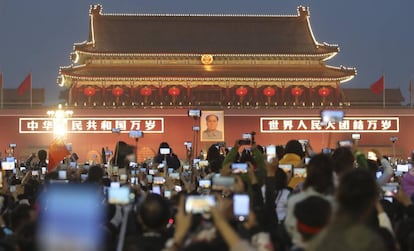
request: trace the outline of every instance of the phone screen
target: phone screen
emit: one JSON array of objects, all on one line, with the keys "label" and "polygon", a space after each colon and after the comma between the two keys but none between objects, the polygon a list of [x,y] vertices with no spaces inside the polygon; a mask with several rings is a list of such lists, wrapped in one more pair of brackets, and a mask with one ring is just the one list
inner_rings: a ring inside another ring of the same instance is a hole
[{"label": "phone screen", "polygon": [[212,180],[212,189],[215,190],[233,189],[234,184],[235,182],[235,178],[230,176],[214,176]]},{"label": "phone screen", "polygon": [[215,197],[212,195],[190,195],[186,197],[185,206],[185,211],[186,213],[199,214],[206,213],[210,211],[210,208],[215,206],[216,204]]},{"label": "phone screen", "polygon": [[209,189],[211,186],[211,180],[205,179],[201,180],[199,180],[199,187],[203,188],[204,189]]},{"label": "phone screen", "polygon": [[161,187],[159,186],[153,186],[152,189],[152,193],[153,193],[161,195]]},{"label": "phone screen", "polygon": [[292,164],[279,164],[279,168],[280,168],[286,172],[286,173],[291,172],[292,172],[293,166]]},{"label": "phone screen", "polygon": [[410,164],[397,164],[397,166],[396,171],[403,172],[408,172],[410,168]]},{"label": "phone screen", "polygon": [[160,148],[160,154],[170,154],[170,148]]},{"label": "phone screen", "polygon": [[232,163],[231,167],[232,169],[232,173],[236,173],[234,174],[241,173],[247,173],[248,167],[247,163]]},{"label": "phone screen", "polygon": [[123,205],[127,204],[131,201],[130,196],[130,191],[129,187],[117,187],[119,188],[114,187],[110,187],[108,190],[108,203],[111,204],[118,204]]},{"label": "phone screen", "polygon": [[233,213],[236,218],[240,221],[242,221],[246,220],[249,214],[250,208],[250,199],[248,195],[246,194],[234,194],[233,197]]},{"label": "phone screen", "polygon": [[267,161],[270,162],[276,157],[276,146],[272,145],[270,145],[266,147],[266,149]]},{"label": "phone screen", "polygon": [[58,173],[58,179],[62,180],[66,180],[67,178],[67,174],[66,170],[59,170]]}]

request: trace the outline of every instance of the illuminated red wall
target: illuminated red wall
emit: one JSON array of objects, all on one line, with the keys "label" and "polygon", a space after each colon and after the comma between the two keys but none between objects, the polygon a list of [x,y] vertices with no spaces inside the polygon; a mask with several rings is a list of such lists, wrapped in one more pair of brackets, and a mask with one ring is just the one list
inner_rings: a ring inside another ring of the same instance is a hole
[{"label": "illuminated red wall", "polygon": [[[352,133],[331,133],[327,132],[319,133],[260,133],[260,117],[279,116],[319,116],[319,109],[266,109],[260,110],[250,109],[244,110],[238,109],[224,111],[224,118],[225,140],[228,145],[233,145],[235,141],[241,138],[241,134],[253,131],[257,131],[256,140],[260,145],[277,144],[284,144],[290,139],[309,139],[316,151],[328,146],[333,147],[338,140],[350,139]],[[193,141],[193,134],[192,127],[195,120],[187,116],[187,109],[105,109],[75,109],[73,117],[110,117],[114,116],[123,117],[163,117],[165,130],[164,134],[145,134],[144,138],[140,139],[138,144],[139,148],[148,147],[156,151],[160,142],[167,141],[180,158],[184,158],[185,152],[184,141]],[[401,152],[404,158],[411,155],[411,151],[414,147],[414,135],[411,130],[414,124],[414,110],[408,109],[367,109],[362,110],[350,109],[345,110],[345,116],[398,116],[400,120],[400,133],[361,133],[360,146],[376,146],[382,148],[385,154],[392,154],[390,136],[398,136],[396,144],[397,154]],[[0,128],[1,132],[0,148],[4,154],[10,143],[17,143],[16,156],[23,160],[31,153],[41,148],[47,148],[53,138],[53,134],[19,134],[19,118],[30,117],[41,117],[46,118],[46,109],[37,109],[27,110],[0,110]],[[117,134],[68,134],[66,142],[72,144],[74,152],[78,153],[82,161],[87,160],[87,152],[93,150],[101,152],[101,148],[108,146],[112,151],[118,138]],[[119,139],[135,145],[134,139],[128,138],[128,134],[120,134]],[[201,143],[198,148],[206,148],[212,143]]]}]

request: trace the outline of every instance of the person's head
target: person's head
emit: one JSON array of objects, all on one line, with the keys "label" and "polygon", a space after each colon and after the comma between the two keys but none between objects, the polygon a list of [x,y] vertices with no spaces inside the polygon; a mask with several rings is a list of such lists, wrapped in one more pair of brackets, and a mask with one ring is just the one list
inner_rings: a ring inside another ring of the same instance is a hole
[{"label": "person's head", "polygon": [[42,150],[39,150],[37,154],[40,162],[45,162],[47,157],[47,152],[45,150],[41,149]]},{"label": "person's head", "polygon": [[302,158],[306,157],[301,144],[298,140],[291,140],[289,141],[288,141],[285,147],[285,154],[290,153],[296,154]]},{"label": "person's head", "polygon": [[339,176],[340,176],[347,171],[351,170],[353,168],[355,159],[353,154],[350,148],[346,147],[339,147],[334,150],[334,151],[332,155],[332,158],[334,166],[334,172]]},{"label": "person's head", "polygon": [[94,165],[90,167],[88,171],[88,177],[86,180],[87,183],[102,184],[102,179],[104,174],[104,170],[98,165]]},{"label": "person's head", "polygon": [[161,154],[161,149],[164,148],[169,148],[171,153],[172,151],[168,143],[166,142],[161,142],[159,146],[158,153],[159,154]]},{"label": "person's head", "polygon": [[355,219],[360,220],[364,220],[375,208],[376,201],[378,200],[378,188],[375,180],[369,172],[365,169],[359,168],[355,168],[343,174],[340,180],[339,186],[337,190],[336,197],[339,207],[339,211],[344,213],[350,216]]},{"label": "person's head", "polygon": [[312,187],[314,189],[318,192],[323,194],[327,194],[333,192],[333,186],[334,188],[333,179],[333,166],[332,161],[330,156],[325,154],[319,154],[312,157],[307,167],[307,175],[304,184],[304,188]]},{"label": "person's head", "polygon": [[163,231],[167,224],[170,216],[170,212],[168,203],[160,195],[156,194],[151,194],[151,193],[147,195],[138,212],[138,220],[142,223],[145,230],[150,231]]},{"label": "person's head", "polygon": [[328,224],[331,214],[331,206],[329,202],[325,199],[319,196],[311,196],[297,203],[294,208],[294,214],[297,220],[297,228],[302,237],[304,241],[308,241],[317,234]]},{"label": "person's head", "polygon": [[215,131],[217,128],[219,119],[217,115],[213,114],[210,114],[206,116],[206,122],[207,130],[210,131]]}]

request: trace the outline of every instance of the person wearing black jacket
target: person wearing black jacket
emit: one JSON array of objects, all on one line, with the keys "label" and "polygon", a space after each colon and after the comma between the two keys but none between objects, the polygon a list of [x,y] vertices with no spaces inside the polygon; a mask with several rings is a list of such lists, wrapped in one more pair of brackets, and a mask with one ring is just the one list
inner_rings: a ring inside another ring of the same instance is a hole
[{"label": "person wearing black jacket", "polygon": [[[181,165],[180,161],[177,155],[173,153],[172,149],[167,142],[162,142],[159,147],[158,153],[154,158],[153,162],[155,163],[153,164],[158,164],[162,163],[165,159],[167,167],[168,168],[172,168],[175,170],[177,170]],[[166,148],[170,149],[169,154],[162,154],[161,151],[162,148]]]}]

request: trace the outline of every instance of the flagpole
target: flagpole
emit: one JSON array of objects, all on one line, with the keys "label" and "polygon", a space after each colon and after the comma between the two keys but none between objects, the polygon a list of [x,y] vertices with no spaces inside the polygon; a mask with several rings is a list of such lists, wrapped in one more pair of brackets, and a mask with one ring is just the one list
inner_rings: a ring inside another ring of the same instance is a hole
[{"label": "flagpole", "polygon": [[33,99],[32,94],[32,88],[33,90],[32,85],[32,72],[30,72],[30,106],[32,109],[32,97]]},{"label": "flagpole", "polygon": [[385,74],[383,74],[383,107],[384,109],[386,105],[385,102],[385,94],[386,90],[385,85]]}]

